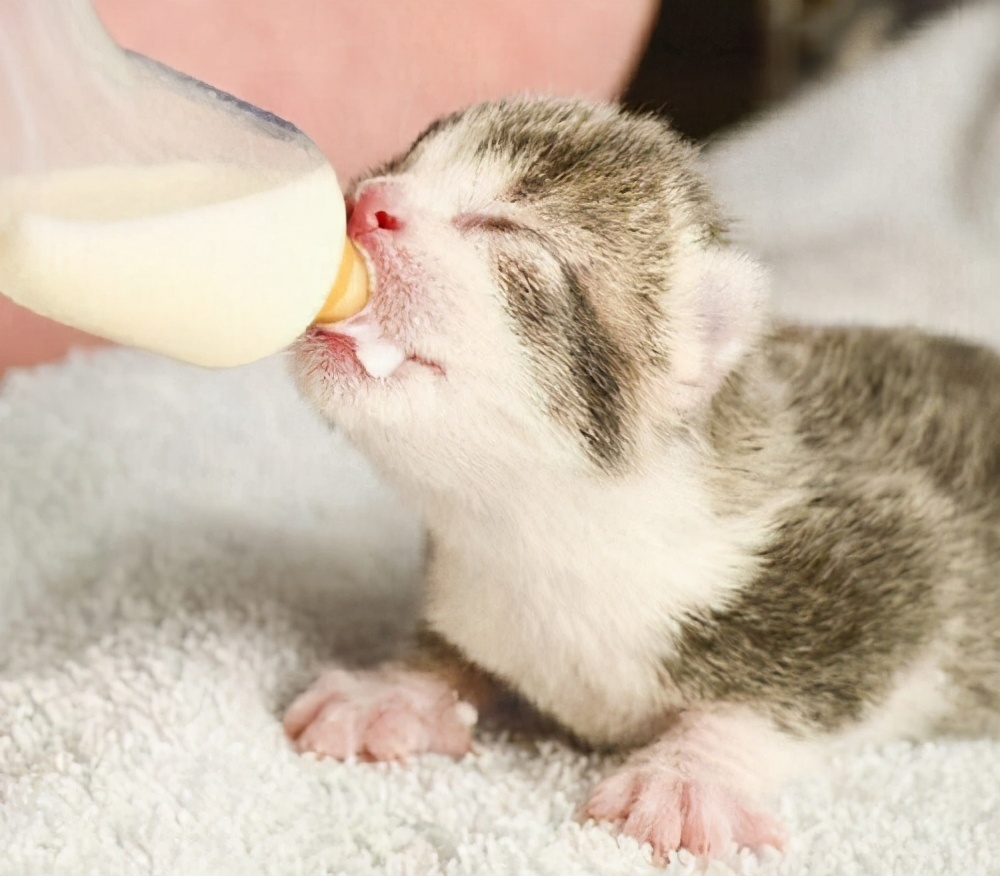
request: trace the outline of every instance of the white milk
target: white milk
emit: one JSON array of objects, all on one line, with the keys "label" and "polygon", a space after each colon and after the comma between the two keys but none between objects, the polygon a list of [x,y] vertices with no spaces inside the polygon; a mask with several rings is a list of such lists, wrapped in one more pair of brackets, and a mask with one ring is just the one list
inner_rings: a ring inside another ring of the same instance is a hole
[{"label": "white milk", "polygon": [[377,323],[371,317],[370,310],[366,309],[360,313],[337,324],[337,332],[353,339],[355,343],[355,355],[362,366],[370,376],[383,380],[391,376],[406,359],[405,351],[396,343],[385,338]]},{"label": "white milk", "polygon": [[253,361],[284,348],[308,327],[329,293],[342,257],[346,226],[342,195],[333,169],[325,165],[301,175],[274,178],[242,167],[219,164],[177,163],[158,166],[100,166],[34,178],[25,176],[0,179],[0,292],[42,315],[113,340],[204,366],[233,366]]}]

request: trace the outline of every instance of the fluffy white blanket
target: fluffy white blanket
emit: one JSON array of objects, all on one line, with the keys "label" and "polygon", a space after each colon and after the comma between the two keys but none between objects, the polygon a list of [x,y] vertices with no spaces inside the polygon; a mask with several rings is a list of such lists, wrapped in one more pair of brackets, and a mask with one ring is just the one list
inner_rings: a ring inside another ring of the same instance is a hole
[{"label": "fluffy white blanket", "polygon": [[[212,874],[628,874],[657,872],[637,844],[573,821],[575,807],[609,764],[548,742],[519,743],[498,736],[484,738],[482,752],[460,763],[430,756],[406,768],[321,762],[293,755],[279,729],[281,709],[327,660],[372,659],[391,651],[412,623],[420,528],[340,437],[330,434],[294,395],[280,360],[222,373],[204,372],[128,350],[77,355],[64,364],[10,374],[0,392],[0,874]],[[808,318],[911,321],[1000,341],[1000,6],[960,16],[861,76],[824,90],[712,151],[705,163],[727,202],[748,218],[740,236],[774,265],[780,308]],[[785,857],[742,855],[736,869],[745,874],[1000,874],[1000,742],[894,744],[838,760],[828,774],[807,777],[777,802],[794,838]],[[696,864],[683,854],[666,872],[689,873]]]}]

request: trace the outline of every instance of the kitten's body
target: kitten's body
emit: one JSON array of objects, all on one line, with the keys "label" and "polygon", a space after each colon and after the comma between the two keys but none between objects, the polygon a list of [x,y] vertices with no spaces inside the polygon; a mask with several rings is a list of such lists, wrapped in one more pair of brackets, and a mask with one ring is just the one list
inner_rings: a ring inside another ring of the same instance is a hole
[{"label": "kitten's body", "polygon": [[354,324],[313,333],[298,350],[304,391],[356,441],[425,515],[431,538],[423,642],[404,668],[326,676],[291,708],[285,725],[301,747],[336,756],[398,757],[424,750],[460,751],[469,726],[459,695],[484,706],[490,685],[511,688],[587,744],[638,748],[623,768],[596,788],[586,810],[665,851],[679,847],[718,851],[731,841],[749,845],[780,842],[780,831],[754,798],[843,741],[936,730],[996,730],[1000,724],[1000,359],[987,351],[912,333],[764,328],[764,273],[724,242],[718,215],[693,166],[693,153],[662,124],[601,106],[539,99],[484,105],[439,123],[407,154],[356,187],[349,232],[370,259],[376,290],[363,326],[399,348],[403,366],[383,381],[366,374]]},{"label": "kitten's body", "polygon": [[433,552],[427,575],[429,625],[477,663],[502,677],[589,743],[609,745],[650,741],[673,710],[708,701],[748,704],[794,734],[851,733],[860,722],[883,720],[879,707],[919,685],[922,705],[906,708],[877,735],[1000,727],[1000,428],[1000,360],[988,351],[907,331],[785,329],[772,335],[717,394],[705,435],[646,459],[616,484],[544,484],[535,470],[503,481],[489,505],[489,517],[471,520],[463,503],[431,517]]}]

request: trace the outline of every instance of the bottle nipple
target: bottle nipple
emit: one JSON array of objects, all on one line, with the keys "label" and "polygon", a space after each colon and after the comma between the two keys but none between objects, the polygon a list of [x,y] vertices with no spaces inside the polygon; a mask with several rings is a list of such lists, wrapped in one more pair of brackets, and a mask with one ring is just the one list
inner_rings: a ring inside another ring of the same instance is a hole
[{"label": "bottle nipple", "polygon": [[348,238],[345,242],[343,257],[338,272],[325,303],[313,320],[313,324],[326,324],[342,321],[360,312],[367,303],[368,295],[368,276],[364,260]]}]

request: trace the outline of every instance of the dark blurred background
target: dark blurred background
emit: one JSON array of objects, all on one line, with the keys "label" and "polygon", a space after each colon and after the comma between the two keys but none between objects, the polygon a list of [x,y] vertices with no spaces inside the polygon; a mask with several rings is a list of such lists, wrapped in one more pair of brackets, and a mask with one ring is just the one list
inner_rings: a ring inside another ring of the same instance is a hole
[{"label": "dark blurred background", "polygon": [[958,4],[958,0],[662,0],[659,19],[625,100],[631,106],[664,112],[678,129],[694,139],[706,139],[755,112],[787,98],[806,83],[856,67],[895,42],[930,17]]}]

